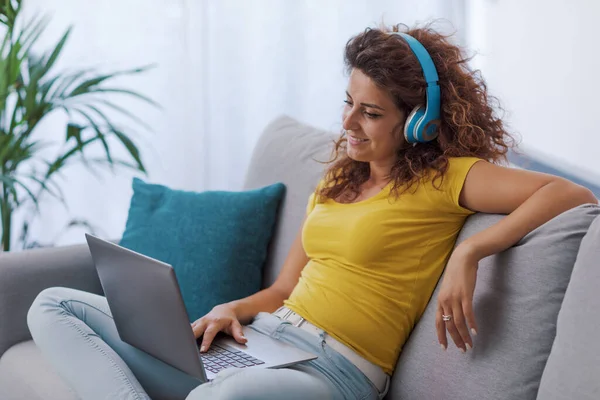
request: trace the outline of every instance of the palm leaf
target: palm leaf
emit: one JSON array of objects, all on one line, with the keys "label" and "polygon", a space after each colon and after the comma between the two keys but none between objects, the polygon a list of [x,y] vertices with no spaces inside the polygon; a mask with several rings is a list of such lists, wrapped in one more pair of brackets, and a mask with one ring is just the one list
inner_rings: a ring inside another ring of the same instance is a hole
[{"label": "palm leaf", "polygon": [[94,112],[103,122],[111,131],[117,130],[117,129],[104,112],[97,107],[93,105],[88,103],[87,105],[86,103],[86,108]]},{"label": "palm leaf", "polygon": [[81,126],[72,123],[68,123],[67,126],[65,143],[68,143],[71,138],[75,138],[75,139],[77,143],[78,147],[82,148],[82,137],[81,135],[84,128]]},{"label": "palm leaf", "polygon": [[28,55],[30,50],[33,45],[39,38],[45,29],[46,29],[50,19],[42,16],[38,18],[36,17],[32,18],[28,24],[22,29],[19,35],[14,42],[17,53],[20,59],[24,58]]},{"label": "palm leaf", "polygon": [[115,130],[113,132],[126,148],[131,156],[133,157],[137,164],[137,169],[144,173],[147,172],[141,159],[140,153],[138,148],[128,136],[122,132]]},{"label": "palm leaf", "polygon": [[0,165],[3,165],[7,159],[9,159],[10,154],[12,149],[12,143],[11,143],[14,137],[11,135],[2,134],[4,135],[0,135]]},{"label": "palm leaf", "polygon": [[2,45],[0,45],[0,56],[3,56],[7,45],[10,43],[10,39],[11,39],[10,35],[6,34],[4,37],[4,39],[2,41]]},{"label": "palm leaf", "polygon": [[60,83],[60,81],[64,77],[59,74],[53,77],[44,79],[44,83],[40,83],[38,90],[41,96],[41,101],[52,103],[52,99],[51,94],[53,88]]},{"label": "palm leaf", "polygon": [[154,106],[161,109],[161,106],[149,97],[143,95],[128,89],[110,88],[96,88],[92,93],[114,93],[125,94],[130,95],[136,98]]},{"label": "palm leaf", "polygon": [[138,166],[137,169],[145,173],[147,172],[143,163],[141,159],[139,151],[137,147],[129,137],[119,129],[113,125],[104,113],[96,107],[89,105],[86,106],[92,110],[102,118],[107,125],[111,133],[117,136],[117,137],[125,147],[129,153],[136,162]]},{"label": "palm leaf", "polygon": [[53,99],[58,99],[62,100],[67,97],[66,91],[80,79],[85,75],[93,71],[92,69],[85,69],[72,74],[58,75],[56,80],[63,80],[58,83],[56,87],[51,93],[50,97]]},{"label": "palm leaf", "polygon": [[20,204],[16,187],[19,186],[26,192],[35,205],[38,210],[39,206],[38,200],[31,189],[20,180],[15,178],[4,175],[0,175],[0,181],[9,188],[13,197],[13,201],[14,201],[16,205],[21,205]]},{"label": "palm leaf", "polygon": [[30,158],[43,147],[41,141],[33,141],[25,144],[23,142],[25,138],[21,136],[8,135],[4,137],[8,139],[1,149],[0,156],[0,161],[4,166],[5,172],[14,171],[20,163]]},{"label": "palm leaf", "polygon": [[[22,112],[21,106],[23,102],[22,97],[18,91],[17,90],[16,103],[14,106],[11,118],[10,124],[8,130],[8,134],[15,134],[14,130],[19,123],[18,118],[18,114]],[[20,122],[24,122],[22,118]]]},{"label": "palm leaf", "polygon": [[75,146],[71,148],[58,157],[52,162],[48,162],[48,169],[45,175],[45,179],[49,177],[61,169],[64,165],[66,161],[78,152],[81,152],[82,148],[98,140],[97,136],[89,139],[82,141],[82,143]]},{"label": "palm leaf", "polygon": [[129,111],[107,100],[99,99],[95,102],[97,102],[106,106],[130,118],[130,119],[149,131],[153,130],[147,123],[137,116]]},{"label": "palm leaf", "polygon": [[63,35],[57,44],[54,48],[52,52],[44,61],[45,61],[42,75],[46,74],[52,67],[56,61],[60,54],[64,46],[70,35],[72,29],[70,26]]},{"label": "palm leaf", "polygon": [[21,8],[21,4],[19,0],[6,0],[3,2],[0,1],[0,23],[4,24],[11,30],[14,26],[15,20]]},{"label": "palm leaf", "polygon": [[[28,174],[23,176],[23,178],[27,178],[32,180],[36,182],[40,186],[39,192],[36,196],[36,198],[39,198],[41,193],[46,192],[50,194],[50,195],[58,200],[66,207],[66,202],[65,198],[64,193],[60,187],[54,182],[50,179],[45,180],[37,177],[34,173]],[[51,183],[55,185],[53,190],[50,186]]]},{"label": "palm leaf", "polygon": [[[9,191],[13,198],[13,199],[17,200],[18,198],[18,194],[16,190],[14,178],[4,175],[0,174],[0,182],[2,182],[4,188]],[[5,200],[9,200],[7,199],[2,199]]]},{"label": "palm leaf", "polygon": [[[110,163],[112,165],[117,165],[128,168],[129,169],[138,169],[138,166],[124,160],[117,159],[113,159]],[[92,158],[87,160],[90,161],[88,162],[100,164],[104,164],[108,163],[108,160],[104,158]]]},{"label": "palm leaf", "polygon": [[99,127],[91,116],[88,115],[85,111],[78,109],[73,110],[77,112],[87,120],[96,133],[104,148],[106,156],[107,161],[112,165],[112,158],[109,147],[104,135],[101,131]]},{"label": "palm leaf", "polygon": [[93,235],[96,230],[95,225],[91,224],[88,220],[76,218],[75,219],[71,219],[68,223],[66,227],[66,229],[74,227],[84,227],[88,229]]},{"label": "palm leaf", "polygon": [[[69,93],[65,98],[70,98],[89,93],[93,89],[94,92],[99,91],[99,88],[94,88],[104,81],[112,79],[119,76],[126,75],[143,72],[153,67],[154,66],[146,66],[144,67],[136,68],[128,70],[118,71],[94,77],[86,80],[82,82]],[[137,93],[132,92],[129,94],[137,95]],[[154,102],[151,99],[150,102]]]}]

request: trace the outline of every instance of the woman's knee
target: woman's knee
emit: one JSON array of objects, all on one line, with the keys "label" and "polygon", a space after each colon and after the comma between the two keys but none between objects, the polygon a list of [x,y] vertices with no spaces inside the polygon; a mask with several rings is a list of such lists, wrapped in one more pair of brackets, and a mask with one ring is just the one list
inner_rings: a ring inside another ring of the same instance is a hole
[{"label": "woman's knee", "polygon": [[29,309],[27,315],[27,321],[30,332],[35,336],[35,331],[43,325],[45,320],[53,315],[52,311],[62,308],[61,303],[67,300],[73,299],[79,291],[75,289],[63,287],[51,287],[43,290],[36,296]]},{"label": "woman's knee", "polygon": [[275,399],[298,400],[312,399],[329,400],[334,397],[332,389],[324,379],[308,373],[293,369],[281,368],[283,369],[259,369],[227,370],[223,371],[211,382],[200,385],[189,394],[186,400],[202,400],[206,399],[223,400],[264,400]]}]

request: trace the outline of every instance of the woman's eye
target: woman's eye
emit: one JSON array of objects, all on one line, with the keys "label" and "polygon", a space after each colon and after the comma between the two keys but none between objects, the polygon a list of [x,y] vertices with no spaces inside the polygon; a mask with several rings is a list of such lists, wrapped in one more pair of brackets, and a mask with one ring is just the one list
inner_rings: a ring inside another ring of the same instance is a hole
[{"label": "woman's eye", "polygon": [[[367,116],[368,118],[375,119],[381,116],[380,114],[376,114],[372,113],[364,112]],[[345,103],[350,106],[354,105],[348,100],[344,100],[344,104]]]}]

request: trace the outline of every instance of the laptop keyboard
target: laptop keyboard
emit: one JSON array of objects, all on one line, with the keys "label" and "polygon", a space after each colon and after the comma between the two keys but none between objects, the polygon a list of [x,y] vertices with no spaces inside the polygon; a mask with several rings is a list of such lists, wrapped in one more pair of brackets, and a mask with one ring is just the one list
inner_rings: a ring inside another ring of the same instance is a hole
[{"label": "laptop keyboard", "polygon": [[264,364],[264,361],[255,358],[243,352],[233,350],[231,351],[213,344],[206,353],[201,353],[201,358],[205,368],[210,372],[217,373],[221,370],[232,367],[239,368],[244,368],[256,365]]}]

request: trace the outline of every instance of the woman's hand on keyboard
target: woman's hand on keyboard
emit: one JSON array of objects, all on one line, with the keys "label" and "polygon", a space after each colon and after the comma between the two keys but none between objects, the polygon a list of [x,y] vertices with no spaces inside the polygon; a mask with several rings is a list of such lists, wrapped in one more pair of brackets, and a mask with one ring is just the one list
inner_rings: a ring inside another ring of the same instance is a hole
[{"label": "woman's hand on keyboard", "polygon": [[201,352],[206,352],[209,348],[216,334],[221,331],[233,337],[239,344],[244,344],[248,341],[243,335],[242,327],[231,305],[227,304],[222,304],[216,306],[206,315],[192,323],[192,328],[196,339],[203,335],[202,343],[200,349]]}]

